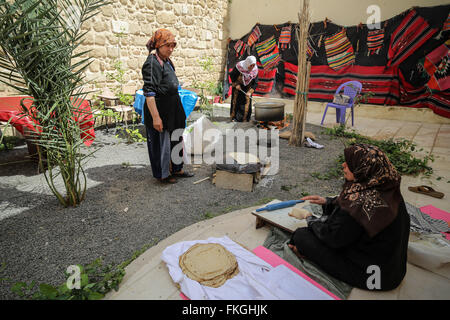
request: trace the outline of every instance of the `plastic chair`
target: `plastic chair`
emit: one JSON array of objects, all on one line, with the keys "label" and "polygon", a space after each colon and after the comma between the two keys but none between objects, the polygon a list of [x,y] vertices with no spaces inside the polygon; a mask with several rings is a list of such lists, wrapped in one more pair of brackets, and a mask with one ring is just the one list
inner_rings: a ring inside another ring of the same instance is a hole
[{"label": "plastic chair", "polygon": [[341,105],[330,102],[327,105],[322,118],[321,124],[322,126],[324,121],[326,113],[329,107],[332,107],[336,109],[336,122],[338,123],[345,124],[346,109],[351,107],[352,127],[354,124],[354,101],[356,96],[361,92],[362,88],[362,84],[357,81],[349,81],[340,85],[336,91],[335,95],[339,94],[342,89],[344,89],[344,94],[350,97],[349,104]]}]

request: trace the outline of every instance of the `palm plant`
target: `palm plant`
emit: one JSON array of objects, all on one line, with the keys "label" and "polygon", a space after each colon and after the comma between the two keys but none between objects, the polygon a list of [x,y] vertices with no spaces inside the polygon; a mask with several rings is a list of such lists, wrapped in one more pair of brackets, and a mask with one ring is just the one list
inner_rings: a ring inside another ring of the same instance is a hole
[{"label": "palm plant", "polygon": [[[87,55],[88,51],[79,50],[86,32],[81,30],[82,24],[98,13],[98,8],[110,2],[99,0],[0,0],[0,81],[10,86],[23,95],[31,96],[33,101],[32,107],[26,107],[22,99],[21,106],[21,116],[31,118],[34,123],[34,130],[28,138],[38,146],[39,164],[41,168],[46,164],[47,170],[43,173],[51,190],[63,206],[77,206],[86,196],[86,176],[82,165],[89,155],[82,152],[83,136],[86,137],[88,128],[83,128],[90,119],[89,112],[79,110],[80,105],[88,92],[83,92],[83,87],[86,83],[84,72],[91,62]],[[65,189],[65,194],[60,189],[56,179],[61,176]]]}]

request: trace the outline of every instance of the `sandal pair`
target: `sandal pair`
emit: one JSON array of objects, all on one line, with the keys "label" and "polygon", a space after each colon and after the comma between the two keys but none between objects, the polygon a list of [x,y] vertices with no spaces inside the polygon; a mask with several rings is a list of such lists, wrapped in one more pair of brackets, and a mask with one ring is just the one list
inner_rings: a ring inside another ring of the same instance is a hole
[{"label": "sandal pair", "polygon": [[192,173],[188,173],[190,172],[183,171],[183,173],[179,174],[181,173],[172,173],[172,177],[187,178],[193,177],[195,175]]},{"label": "sandal pair", "polygon": [[413,192],[428,195],[440,199],[444,197],[444,193],[436,191],[432,188],[428,186],[424,185],[420,186],[410,187],[407,189]]},{"label": "sandal pair", "polygon": [[173,184],[177,183],[177,180],[172,176],[168,176],[168,177],[163,179],[161,178],[156,179],[161,183],[164,184]]},{"label": "sandal pair", "polygon": [[173,184],[177,183],[176,177],[179,178],[187,178],[192,177],[195,175],[192,173],[188,173],[190,172],[183,171],[183,173],[174,173],[166,178],[162,179],[160,178],[157,180],[161,183],[166,184]]}]

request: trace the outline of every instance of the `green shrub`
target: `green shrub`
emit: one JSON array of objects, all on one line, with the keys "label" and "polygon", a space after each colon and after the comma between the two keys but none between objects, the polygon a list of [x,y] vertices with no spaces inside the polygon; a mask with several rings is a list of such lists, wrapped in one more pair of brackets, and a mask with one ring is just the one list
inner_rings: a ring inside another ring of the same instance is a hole
[{"label": "green shrub", "polygon": [[423,149],[417,150],[417,145],[412,141],[405,139],[399,139],[395,140],[391,138],[386,140],[378,140],[363,136],[355,132],[355,130],[349,131],[346,130],[345,126],[341,125],[333,128],[325,128],[324,133],[333,136],[347,139],[343,141],[345,146],[355,143],[363,143],[373,145],[379,147],[386,154],[393,165],[401,175],[412,175],[416,176],[422,173],[427,176],[429,176],[433,173],[433,169],[429,165],[429,163],[434,161],[433,155],[429,154],[424,156],[423,159],[418,158],[412,153],[415,151],[423,151]]},{"label": "green shrub", "polygon": [[[86,266],[77,265],[81,271],[80,277],[81,281],[80,285],[80,289],[69,289],[67,285],[67,281],[57,287],[44,283],[37,285],[35,281],[28,284],[25,282],[17,282],[11,287],[11,291],[18,295],[21,299],[32,300],[98,300],[103,298],[106,294],[112,290],[118,291],[119,285],[125,275],[125,268],[133,261],[143,253],[150,247],[157,242],[156,238],[151,245],[146,245],[141,249],[135,252],[130,259],[116,266],[110,265],[104,266],[101,257]],[[70,275],[65,272],[67,280]]]}]

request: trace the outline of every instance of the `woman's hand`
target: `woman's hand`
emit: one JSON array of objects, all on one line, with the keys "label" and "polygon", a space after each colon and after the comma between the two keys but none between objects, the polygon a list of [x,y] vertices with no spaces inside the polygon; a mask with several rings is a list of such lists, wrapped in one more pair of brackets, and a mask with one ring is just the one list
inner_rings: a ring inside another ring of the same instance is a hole
[{"label": "woman's hand", "polygon": [[153,125],[154,129],[158,131],[158,132],[162,132],[163,130],[163,124],[161,118],[157,117],[159,118],[154,118],[153,121]]},{"label": "woman's hand", "polygon": [[312,195],[310,196],[306,196],[300,199],[303,200],[308,200],[312,203],[315,204],[324,205],[326,203],[326,199],[323,197],[316,195]]},{"label": "woman's hand", "polygon": [[237,84],[235,88],[238,90],[241,90],[241,88],[240,84]]},{"label": "woman's hand", "polygon": [[251,92],[247,92],[246,95],[247,97],[251,98],[252,93]]},{"label": "woman's hand", "polygon": [[147,107],[153,119],[153,126],[156,131],[161,132],[163,131],[163,124],[156,106],[155,98],[156,97],[152,96],[150,97],[146,97]]}]

